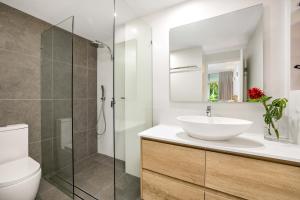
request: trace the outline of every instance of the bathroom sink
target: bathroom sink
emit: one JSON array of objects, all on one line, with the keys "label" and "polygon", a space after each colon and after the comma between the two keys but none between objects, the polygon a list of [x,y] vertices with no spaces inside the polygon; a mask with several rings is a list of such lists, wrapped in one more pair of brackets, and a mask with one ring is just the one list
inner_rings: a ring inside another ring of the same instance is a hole
[{"label": "bathroom sink", "polygon": [[181,125],[185,132],[192,137],[205,140],[227,140],[236,136],[244,132],[249,129],[253,122],[245,120],[238,119],[232,118],[218,117],[196,116],[180,116],[176,118],[179,120]]}]

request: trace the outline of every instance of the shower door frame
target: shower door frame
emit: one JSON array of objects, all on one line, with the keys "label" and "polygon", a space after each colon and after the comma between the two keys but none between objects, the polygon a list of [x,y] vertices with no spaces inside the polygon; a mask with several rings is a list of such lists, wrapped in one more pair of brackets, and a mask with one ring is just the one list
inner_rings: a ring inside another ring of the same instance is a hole
[{"label": "shower door frame", "polygon": [[115,138],[116,140],[115,134],[116,136],[115,129],[116,124],[115,119],[116,114],[115,111],[115,73],[116,73],[115,66],[115,39],[116,21],[116,0],[113,0],[113,39],[113,48],[112,52],[113,56],[113,81],[112,79],[113,85],[113,96],[111,102],[111,106],[113,110],[113,161],[114,159],[113,166],[113,183],[114,187],[113,188],[113,192],[114,200],[116,200],[116,151]]}]

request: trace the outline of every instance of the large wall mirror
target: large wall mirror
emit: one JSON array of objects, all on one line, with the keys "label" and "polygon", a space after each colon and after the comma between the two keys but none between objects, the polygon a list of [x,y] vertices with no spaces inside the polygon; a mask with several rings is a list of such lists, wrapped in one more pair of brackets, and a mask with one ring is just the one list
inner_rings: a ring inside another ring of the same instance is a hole
[{"label": "large wall mirror", "polygon": [[263,9],[262,5],[255,6],[201,21],[171,29],[169,34],[170,38],[170,67],[169,71],[170,79],[170,95],[171,101],[182,102],[205,102],[209,101],[216,102],[247,102],[247,90],[252,87],[258,87],[263,89],[263,22],[262,17],[263,13]]}]

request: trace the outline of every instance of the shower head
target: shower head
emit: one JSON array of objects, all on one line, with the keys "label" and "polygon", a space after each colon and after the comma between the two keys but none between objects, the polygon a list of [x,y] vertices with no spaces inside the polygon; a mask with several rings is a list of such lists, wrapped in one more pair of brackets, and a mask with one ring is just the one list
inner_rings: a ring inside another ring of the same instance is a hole
[{"label": "shower head", "polygon": [[91,45],[92,46],[96,48],[105,48],[105,44],[102,42],[95,40],[97,41],[94,41],[90,43]]},{"label": "shower head", "polygon": [[111,60],[113,60],[113,56],[111,48],[108,46],[110,45],[108,45],[103,42],[96,40],[92,42],[91,41],[90,45],[96,48],[107,48],[109,51],[111,58]]}]

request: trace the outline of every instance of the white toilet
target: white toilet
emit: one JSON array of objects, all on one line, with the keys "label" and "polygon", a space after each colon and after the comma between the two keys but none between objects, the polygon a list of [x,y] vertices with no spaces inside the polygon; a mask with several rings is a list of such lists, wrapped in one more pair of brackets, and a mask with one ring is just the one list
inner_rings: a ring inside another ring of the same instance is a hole
[{"label": "white toilet", "polygon": [[0,200],[34,200],[36,196],[39,186],[41,175],[41,171],[40,164],[28,156],[28,125],[22,124],[12,125],[0,127]]}]

